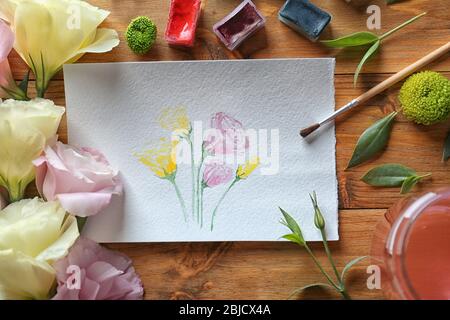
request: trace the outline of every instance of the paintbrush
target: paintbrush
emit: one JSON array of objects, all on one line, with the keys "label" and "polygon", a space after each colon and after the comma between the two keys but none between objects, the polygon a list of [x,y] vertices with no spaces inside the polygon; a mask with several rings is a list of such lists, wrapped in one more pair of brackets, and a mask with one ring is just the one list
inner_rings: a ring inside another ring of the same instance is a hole
[{"label": "paintbrush", "polygon": [[303,137],[306,137],[327,123],[333,121],[340,115],[360,105],[375,96],[384,91],[418,70],[450,51],[450,41],[448,43],[439,48],[412,64],[387,79],[342,107],[323,120],[308,127],[301,130],[299,134]]}]

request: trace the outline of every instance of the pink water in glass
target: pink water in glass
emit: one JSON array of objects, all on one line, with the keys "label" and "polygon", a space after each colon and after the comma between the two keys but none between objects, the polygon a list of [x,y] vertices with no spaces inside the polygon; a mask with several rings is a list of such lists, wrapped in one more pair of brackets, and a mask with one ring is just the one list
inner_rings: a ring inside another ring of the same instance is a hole
[{"label": "pink water in glass", "polygon": [[374,264],[378,264],[381,268],[382,274],[382,289],[388,298],[397,299],[433,299],[446,300],[450,299],[450,189],[446,189],[435,192],[428,192],[419,197],[404,199],[392,207],[386,214],[377,228],[372,246],[372,253]]}]

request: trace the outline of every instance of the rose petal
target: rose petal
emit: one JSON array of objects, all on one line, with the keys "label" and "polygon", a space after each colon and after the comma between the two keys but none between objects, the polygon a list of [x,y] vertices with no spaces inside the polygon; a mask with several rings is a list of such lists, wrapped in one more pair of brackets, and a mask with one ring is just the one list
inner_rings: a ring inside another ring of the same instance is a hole
[{"label": "rose petal", "polygon": [[[143,298],[143,291],[142,283],[131,264],[131,260],[121,253],[104,248],[95,242],[86,238],[80,237],[74,245],[67,256],[53,265],[57,272],[58,288],[58,293],[54,299],[61,299],[66,300],[71,299],[108,300],[131,299],[135,300]],[[66,289],[66,276],[59,268],[66,268],[67,265],[76,265],[81,268],[82,278],[81,286],[78,296],[70,295]]]},{"label": "rose petal", "polygon": [[68,212],[74,215],[81,217],[85,217],[97,214],[98,213],[109,205],[112,195],[107,193],[73,193],[59,194],[55,197],[60,201],[62,207]]},{"label": "rose petal", "polygon": [[0,19],[0,61],[1,61],[5,60],[8,56],[13,47],[15,37],[11,29],[4,21]]},{"label": "rose petal", "polygon": [[47,171],[47,162],[45,157],[40,157],[33,161],[33,165],[35,166],[36,178],[35,177],[36,186],[38,190],[40,196],[43,197],[43,186],[45,179]]},{"label": "rose petal", "polygon": [[80,300],[97,300],[99,289],[100,291],[100,284],[86,277],[83,283],[82,284],[83,290],[80,290],[80,297],[79,295]]}]

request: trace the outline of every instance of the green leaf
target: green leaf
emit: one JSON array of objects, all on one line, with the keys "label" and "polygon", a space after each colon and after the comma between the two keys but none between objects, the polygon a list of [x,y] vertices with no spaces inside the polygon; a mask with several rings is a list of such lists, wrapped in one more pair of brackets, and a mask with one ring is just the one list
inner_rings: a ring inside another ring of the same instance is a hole
[{"label": "green leaf", "polygon": [[401,187],[401,194],[405,194],[410,192],[415,185],[419,182],[421,178],[417,176],[411,176],[407,178],[406,178],[403,183]]},{"label": "green leaf", "polygon": [[449,131],[445,140],[443,151],[443,160],[444,162],[448,160],[450,157],[450,133]]},{"label": "green leaf", "polygon": [[369,256],[362,256],[357,258],[356,258],[352,260],[348,263],[347,264],[344,268],[341,274],[341,281],[343,284],[345,277],[346,273],[356,264],[363,260],[367,258]]},{"label": "green leaf", "polygon": [[376,122],[362,133],[357,143],[351,159],[348,164],[347,168],[350,168],[360,164],[365,161],[366,161],[385,148],[387,144],[391,131],[394,118],[397,114],[397,112],[392,112],[392,113]]},{"label": "green leaf", "polygon": [[287,234],[280,237],[294,243],[298,244],[302,246],[304,245],[304,241],[302,241],[302,240],[298,235],[294,234]]},{"label": "green leaf", "polygon": [[427,175],[419,176],[411,176],[406,179],[405,180],[402,185],[401,192],[401,194],[405,194],[410,192],[415,185],[424,178],[431,175],[432,174],[425,174]]},{"label": "green leaf", "polygon": [[86,217],[76,217],[78,228],[78,229],[81,234],[82,230],[83,230],[88,218]]},{"label": "green leaf", "polygon": [[363,181],[368,184],[372,186],[385,187],[397,187],[401,186],[406,179],[412,176],[416,176],[416,172],[414,170],[400,164],[386,164],[374,168],[367,172],[361,179]]},{"label": "green leaf", "polygon": [[324,283],[312,283],[314,284],[310,284],[295,290],[294,290],[288,298],[289,299],[305,290],[312,288],[323,287],[329,289],[329,288],[334,289],[331,285]]},{"label": "green leaf", "polygon": [[22,81],[20,82],[19,87],[21,89],[25,96],[27,96],[28,91],[28,87],[30,72],[32,70],[28,70],[27,74],[26,75]]},{"label": "green leaf", "polygon": [[371,44],[379,40],[378,36],[370,32],[358,32],[336,39],[332,40],[328,40],[320,41],[326,46],[334,48],[340,48],[360,46]]},{"label": "green leaf", "polygon": [[362,68],[367,61],[377,52],[380,46],[381,41],[378,40],[370,47],[363,57],[358,66],[355,72],[354,79],[354,86],[356,86],[357,81]]},{"label": "green leaf", "polygon": [[296,235],[297,235],[300,240],[303,244],[305,243],[301,230],[299,226],[292,216],[287,213],[286,211],[281,208],[279,208],[284,217],[286,223],[285,225]]}]

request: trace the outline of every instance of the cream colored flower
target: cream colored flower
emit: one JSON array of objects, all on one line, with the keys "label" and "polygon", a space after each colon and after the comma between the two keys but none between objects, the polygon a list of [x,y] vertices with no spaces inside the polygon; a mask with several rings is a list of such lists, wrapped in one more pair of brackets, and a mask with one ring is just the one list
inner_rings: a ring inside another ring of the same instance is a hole
[{"label": "cream colored flower", "polygon": [[23,101],[7,100],[0,104],[0,185],[7,189],[9,193],[11,201],[16,201],[22,198],[27,185],[34,180],[35,174],[35,170],[32,161],[39,157],[48,142],[55,140],[57,130],[64,112],[64,108],[56,106],[51,100],[37,99],[30,101]]},{"label": "cream colored flower", "polygon": [[0,212],[0,299],[47,299],[55,283],[55,271],[51,265],[55,261],[65,256],[79,235],[76,219],[72,216],[67,215],[58,202],[45,202],[41,199],[35,198],[13,203]]},{"label": "cream colored flower", "polygon": [[16,36],[14,48],[33,71],[36,76],[36,84],[38,96],[42,97],[51,78],[62,68],[63,64],[72,63],[79,59],[84,54],[89,52],[94,53],[108,52],[119,44],[118,34],[115,30],[98,28],[110,13],[91,5],[84,1],[76,0],[0,0],[0,17],[9,22]]}]

